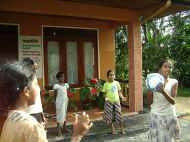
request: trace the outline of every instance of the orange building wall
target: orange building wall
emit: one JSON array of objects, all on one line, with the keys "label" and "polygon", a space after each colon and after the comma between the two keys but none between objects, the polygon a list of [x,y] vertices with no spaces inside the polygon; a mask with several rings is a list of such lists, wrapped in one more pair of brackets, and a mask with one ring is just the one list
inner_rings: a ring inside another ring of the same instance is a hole
[{"label": "orange building wall", "polygon": [[[56,26],[71,27],[86,28],[90,28],[97,29],[98,31],[99,59],[99,77],[102,79],[106,79],[106,73],[108,69],[115,69],[115,29],[114,22],[111,21],[95,20],[80,18],[76,18],[60,16],[47,16],[43,15],[27,14],[6,13],[0,13],[0,23],[10,23],[19,24],[20,26],[20,35],[25,35],[38,36],[42,36],[42,26]],[[39,81],[42,87],[43,82],[41,78]]]},{"label": "orange building wall", "polygon": [[100,63],[101,61],[100,66],[100,70],[101,68],[100,73],[101,79],[105,79],[107,78],[106,75],[108,70],[111,69],[111,70],[115,70],[115,31],[114,29],[106,28],[100,31],[99,41],[100,45]]}]

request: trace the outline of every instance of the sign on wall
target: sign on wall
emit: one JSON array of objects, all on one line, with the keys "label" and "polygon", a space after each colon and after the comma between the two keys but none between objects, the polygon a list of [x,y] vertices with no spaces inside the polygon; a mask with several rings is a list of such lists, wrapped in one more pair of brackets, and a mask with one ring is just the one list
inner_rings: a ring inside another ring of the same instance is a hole
[{"label": "sign on wall", "polygon": [[19,59],[20,61],[24,59],[23,58],[29,57],[35,61],[36,63],[37,61],[38,67],[37,74],[38,78],[42,78],[42,71],[43,65],[42,67],[43,63],[42,65],[43,60],[41,59],[43,59],[42,55],[41,36],[21,36],[20,38],[19,55]]}]

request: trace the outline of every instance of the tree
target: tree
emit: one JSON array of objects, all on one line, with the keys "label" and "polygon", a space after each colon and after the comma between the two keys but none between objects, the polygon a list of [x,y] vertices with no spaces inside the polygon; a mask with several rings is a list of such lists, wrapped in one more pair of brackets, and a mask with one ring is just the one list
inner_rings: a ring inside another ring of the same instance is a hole
[{"label": "tree", "polygon": [[128,78],[128,50],[127,43],[128,35],[127,28],[126,26],[122,26],[118,28],[116,32],[116,54],[115,52],[116,58],[116,78],[127,80]]},{"label": "tree", "polygon": [[[148,73],[152,72],[156,72],[156,68],[161,58],[165,58],[168,57],[173,60],[174,64],[173,73],[172,75],[180,81],[180,86],[190,86],[190,47],[190,11],[186,11],[188,12],[183,12],[157,19],[150,21],[145,22],[142,26],[142,31],[141,36],[142,34],[143,52],[142,56],[143,64],[143,76],[146,77]],[[128,79],[128,52],[127,41],[128,37],[127,32],[127,26],[122,26],[117,29],[116,34],[116,77],[123,79]]]},{"label": "tree", "polygon": [[170,35],[165,32],[167,30],[168,26],[165,22],[165,18],[160,18],[162,19],[158,19],[150,21],[147,22],[142,25],[142,31],[143,49],[143,75],[146,77],[148,73],[152,72],[156,72],[157,66],[161,58],[164,58],[168,56],[168,42],[170,38]]},{"label": "tree", "polygon": [[190,19],[189,15],[186,15],[186,13],[179,13],[170,17],[170,24],[173,28],[173,30],[170,42],[170,46],[169,50],[170,56],[174,61],[174,68],[173,72],[174,76],[176,76],[180,82],[180,85],[183,86],[190,86],[190,55]]}]

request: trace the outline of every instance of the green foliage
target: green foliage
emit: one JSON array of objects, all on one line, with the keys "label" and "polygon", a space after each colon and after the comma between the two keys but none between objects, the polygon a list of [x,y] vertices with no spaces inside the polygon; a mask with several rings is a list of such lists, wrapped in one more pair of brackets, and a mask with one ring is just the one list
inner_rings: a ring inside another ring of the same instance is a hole
[{"label": "green foliage", "polygon": [[128,79],[128,54],[127,39],[128,39],[127,28],[126,26],[122,26],[118,28],[116,32],[116,54],[115,52],[116,58],[116,78],[123,79]]},{"label": "green foliage", "polygon": [[80,89],[80,98],[82,105],[83,109],[90,109],[98,107],[99,109],[103,109],[104,105],[104,99],[105,99],[103,94],[101,92],[103,85],[105,82],[104,80],[90,79],[87,82],[87,86],[85,86],[81,88]]},{"label": "green foliage", "polygon": [[85,101],[89,100],[89,96],[91,92],[90,93],[90,88],[86,86],[84,88],[83,86],[80,90],[80,99],[81,101]]},{"label": "green foliage", "polygon": [[185,97],[190,97],[190,88],[178,88],[178,96]]},{"label": "green foliage", "polygon": [[75,88],[69,88],[69,90],[73,95],[77,94],[77,89]]},{"label": "green foliage", "polygon": [[168,53],[167,50],[169,49],[165,48],[155,48],[157,47],[148,48],[144,47],[143,49],[143,53],[141,54],[143,54],[142,59],[143,57],[142,61],[143,59],[143,76],[146,77],[148,73],[153,72],[157,72],[157,67],[159,63],[161,58],[165,58],[168,57]]},{"label": "green foliage", "polygon": [[[174,61],[174,63],[172,75],[180,81],[180,86],[189,86],[190,84],[189,82],[190,78],[190,55],[189,57],[190,51],[190,28],[189,17],[184,17],[184,13],[178,13],[180,14],[173,15],[169,17],[155,20],[146,23],[143,27],[144,38],[143,51],[143,72],[145,77],[149,72],[154,72],[161,58],[165,58],[168,57]],[[168,21],[163,22],[165,18]]]},{"label": "green foliage", "polygon": [[54,94],[53,96],[49,94],[48,90],[46,90],[42,93],[44,93],[43,96],[44,96],[44,100],[45,102],[43,103],[47,104],[50,104],[55,103],[56,97]]},{"label": "green foliage", "polygon": [[190,55],[190,21],[189,23],[190,18],[188,17],[184,17],[184,13],[180,13],[176,15],[170,17],[170,25],[173,25],[174,29],[173,31],[174,31],[171,37],[170,44],[170,52],[171,58],[175,61],[174,66],[173,74],[180,80],[180,86],[190,86]]},{"label": "green foliage", "polygon": [[50,104],[55,103],[56,96],[55,98],[55,96],[51,96],[47,95],[45,97],[45,104]]},{"label": "green foliage", "polygon": [[[142,50],[143,69],[143,73],[144,79],[148,73],[157,71],[157,66],[161,59],[166,57],[171,59],[174,63],[172,75],[171,75],[179,80],[179,85],[186,87],[190,86],[190,28],[190,11],[186,12],[182,12],[177,14],[162,18],[146,22],[142,26],[142,33],[141,31],[143,47]],[[123,79],[128,79],[128,55],[127,38],[128,40],[127,28],[126,26],[122,26],[117,29],[116,34],[116,78]]]},{"label": "green foliage", "polygon": [[68,110],[72,110],[76,112],[78,109],[78,107],[75,101],[71,100],[70,101],[69,99]]}]

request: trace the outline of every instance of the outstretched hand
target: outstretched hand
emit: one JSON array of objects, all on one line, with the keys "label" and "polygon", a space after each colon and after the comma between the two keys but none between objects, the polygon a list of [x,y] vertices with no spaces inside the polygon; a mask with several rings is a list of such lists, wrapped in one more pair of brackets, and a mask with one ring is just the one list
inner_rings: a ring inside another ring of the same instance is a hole
[{"label": "outstretched hand", "polygon": [[76,114],[75,117],[75,122],[73,124],[73,136],[72,141],[75,142],[79,142],[82,138],[83,136],[87,134],[90,128],[92,127],[93,123],[91,122],[88,114],[85,113],[87,112],[83,112],[82,115],[80,115]]}]

